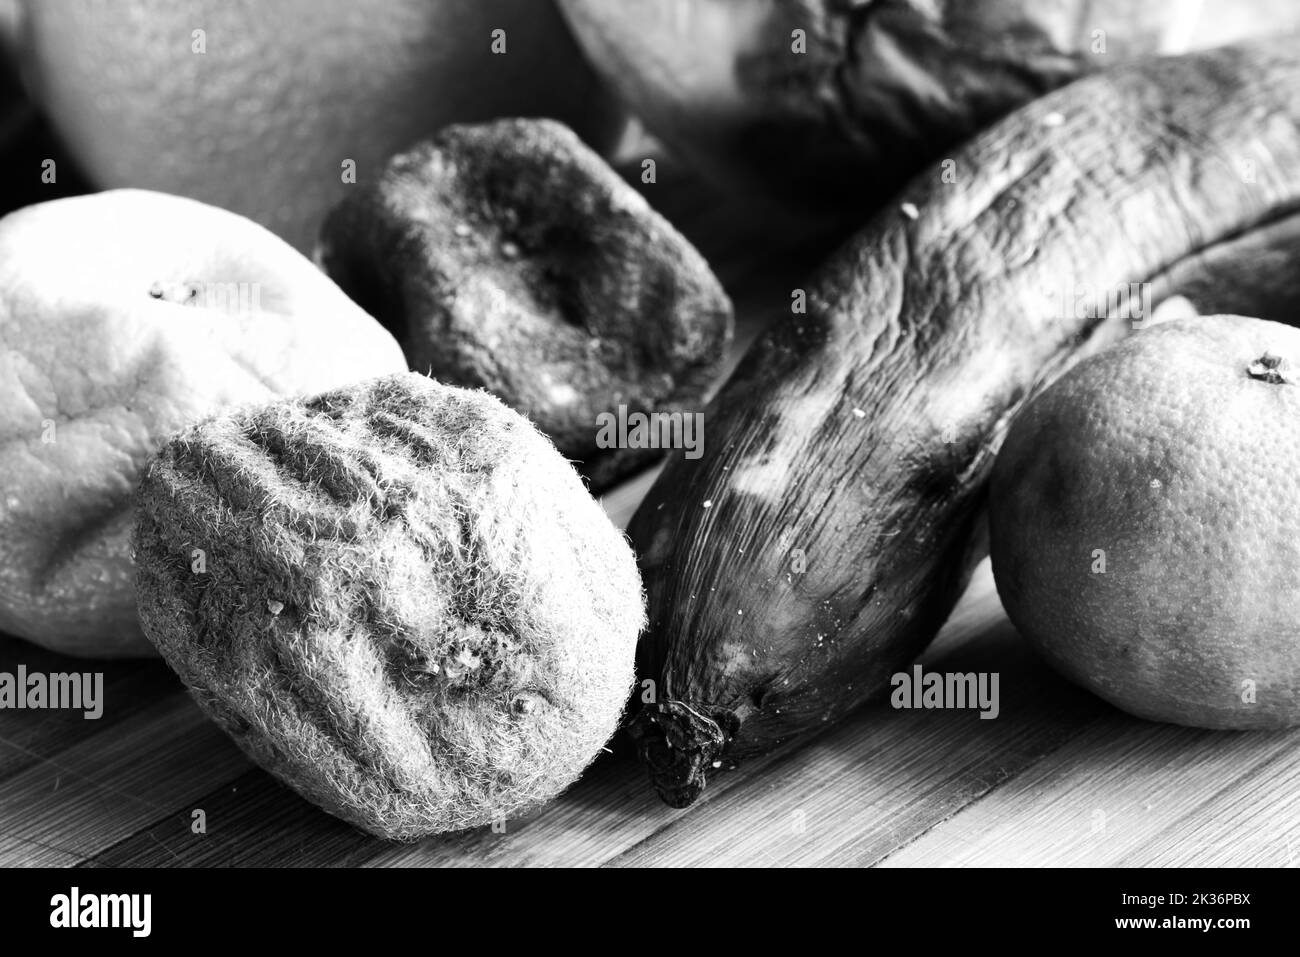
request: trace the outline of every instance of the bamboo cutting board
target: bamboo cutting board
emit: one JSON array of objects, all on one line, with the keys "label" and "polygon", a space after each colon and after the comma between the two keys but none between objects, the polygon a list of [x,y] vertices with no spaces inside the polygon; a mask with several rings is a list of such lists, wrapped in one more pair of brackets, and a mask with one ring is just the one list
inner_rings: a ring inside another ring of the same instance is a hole
[{"label": "bamboo cutting board", "polygon": [[[1000,672],[1001,710],[996,720],[980,720],[975,711],[894,711],[886,704],[866,708],[812,740],[718,778],[695,808],[679,813],[659,803],[638,763],[623,755],[605,756],[561,799],[526,819],[404,846],[367,837],[310,805],[254,767],[197,709],[161,662],[125,662],[105,666],[105,715],[86,721],[79,712],[0,711],[0,864],[97,866],[256,865],[485,865],[936,866],[959,865],[1300,865],[1300,732],[1242,733],[1199,731],[1132,719],[1058,678],[1028,652],[1001,611],[985,563],[947,628],[923,660],[928,670]],[[9,639],[0,642],[0,670],[81,670],[88,666]],[[202,810],[207,833],[194,833],[195,811]]]}]

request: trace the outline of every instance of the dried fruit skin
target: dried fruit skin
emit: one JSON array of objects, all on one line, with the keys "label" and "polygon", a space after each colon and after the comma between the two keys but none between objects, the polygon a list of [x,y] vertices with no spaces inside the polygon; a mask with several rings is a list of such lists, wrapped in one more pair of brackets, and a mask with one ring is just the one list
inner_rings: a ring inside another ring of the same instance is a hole
[{"label": "dried fruit skin", "polygon": [[133,495],[146,461],[168,435],[224,407],[303,391],[314,392],[404,369],[397,342],[300,254],[269,232],[238,215],[188,199],[143,191],[121,190],[32,205],[0,220],[0,630],[65,653],[96,658],[156,654],[138,626],[129,551]]},{"label": "dried fruit skin", "polygon": [[[668,462],[629,526],[647,586],[650,626],[637,651],[642,676],[658,680],[659,700],[639,714],[633,728],[663,798],[678,806],[696,800],[712,771],[822,727],[888,688],[890,675],[910,663],[940,629],[984,551],[979,522],[994,456],[1015,411],[1038,387],[1148,318],[1136,302],[1065,311],[1047,293],[1115,289],[1150,282],[1153,303],[1172,292],[1190,293],[1201,312],[1282,308],[1274,318],[1293,318],[1300,293],[1288,270],[1267,267],[1300,254],[1300,52],[1284,37],[1107,71],[1038,100],[971,141],[956,157],[969,176],[944,185],[935,169],[920,178],[824,267],[809,288],[807,316],[774,327],[757,341],[706,409],[711,451],[697,463]],[[1256,157],[1253,177],[1243,177],[1237,156]]]},{"label": "dried fruit skin", "polygon": [[[645,613],[632,551],[565,461],[531,425],[486,393],[457,389],[409,372],[307,399],[288,401],[214,418],[172,439],[151,464],[139,490],[140,518],[135,538],[140,612],[146,633],[190,687],[197,701],[256,761],[327,810],[375,834],[399,840],[484,824],[548,799],[573,782],[614,730],[630,687],[634,646]],[[207,552],[206,572],[194,573],[189,556],[195,546]]]},{"label": "dried fruit skin", "polygon": [[411,368],[452,384],[486,388],[529,417],[602,489],[654,452],[598,449],[596,416],[625,404],[629,411],[696,411],[714,380],[732,331],[731,303],[699,253],[635,191],[563,125],[549,120],[505,120],[479,125],[452,126],[393,160],[375,186],[360,186],[325,220],[318,257],[330,277],[401,340]]}]

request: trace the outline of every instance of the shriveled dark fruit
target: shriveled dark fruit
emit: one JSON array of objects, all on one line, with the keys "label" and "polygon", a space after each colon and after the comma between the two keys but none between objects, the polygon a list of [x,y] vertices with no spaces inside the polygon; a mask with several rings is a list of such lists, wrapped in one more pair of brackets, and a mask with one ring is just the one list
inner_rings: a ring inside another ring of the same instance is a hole
[{"label": "shriveled dark fruit", "polygon": [[512,120],[451,127],[394,159],[376,183],[360,186],[324,222],[317,258],[330,277],[399,338],[411,368],[452,384],[486,388],[533,420],[588,475],[593,488],[603,488],[657,454],[653,449],[599,449],[596,417],[602,413],[695,411],[714,380],[732,331],[731,303],[701,255],[568,128],[551,120]]},{"label": "shriveled dark fruit", "polygon": [[486,393],[449,387],[412,372],[309,398],[287,400],[213,418],[172,438],[151,463],[138,491],[139,517],[134,539],[139,607],[144,631],[188,685],[198,703],[255,761],[325,809],[377,835],[400,840],[488,823],[550,798],[574,781],[615,729],[631,685],[634,645],[645,615],[632,551],[569,465],[529,423]]},{"label": "shriveled dark fruit", "polygon": [[669,462],[629,525],[647,587],[650,627],[638,650],[642,678],[655,681],[656,699],[639,713],[631,728],[664,800],[678,806],[693,802],[716,771],[816,730],[882,692],[939,630],[986,550],[979,520],[995,455],[1014,414],[1033,393],[1078,361],[1152,318],[1136,295],[1149,283],[1151,305],[1172,293],[1186,294],[1198,308],[1225,308],[1224,296],[1238,296],[1237,309],[1271,319],[1294,320],[1300,297],[1292,268],[1300,243],[1300,50],[1285,37],[1123,67],[1087,78],[1030,104],[971,141],[956,157],[956,182],[932,168],[828,262],[808,286],[808,314],[775,326],[760,338],[706,408],[710,444],[700,462]]}]

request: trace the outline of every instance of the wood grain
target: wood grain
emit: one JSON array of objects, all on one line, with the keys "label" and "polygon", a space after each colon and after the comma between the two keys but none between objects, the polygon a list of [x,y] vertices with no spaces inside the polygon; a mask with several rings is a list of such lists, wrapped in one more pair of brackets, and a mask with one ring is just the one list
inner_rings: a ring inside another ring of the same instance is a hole
[{"label": "wood grain", "polygon": [[1294,861],[1300,850],[1300,732],[1252,733],[1215,732],[1146,723],[1112,712],[1012,782],[964,808],[937,833],[923,835],[887,863],[894,866],[1111,865],[1128,864],[1278,866]]},{"label": "wood grain", "polygon": [[0,864],[51,865],[77,863],[189,803],[218,784],[247,769],[248,763],[224,734],[204,718],[187,698],[173,693],[102,733],[88,733],[80,742],[51,756],[42,754],[36,764],[0,781]]},{"label": "wood grain", "polygon": [[[494,833],[490,827],[401,846],[373,839],[319,811],[254,767],[200,713],[156,662],[111,666],[108,686],[135,698],[110,700],[102,723],[58,712],[0,712],[0,865],[81,864],[88,866],[262,865],[325,866],[737,866],[1172,865],[1296,866],[1300,857],[1300,731],[1263,734],[1209,732],[1155,724],[1128,717],[1055,676],[1026,649],[1002,613],[985,563],[950,622],[922,661],[927,670],[999,672],[1002,710],[996,720],[981,720],[974,712],[893,710],[886,704],[870,706],[817,736],[716,780],[696,808],[676,812],[659,803],[638,764],[623,754],[605,756],[559,801]],[[81,667],[65,659],[52,662],[21,641],[0,641],[0,666],[9,671],[19,662]],[[206,812],[206,834],[192,832],[194,809]]]}]

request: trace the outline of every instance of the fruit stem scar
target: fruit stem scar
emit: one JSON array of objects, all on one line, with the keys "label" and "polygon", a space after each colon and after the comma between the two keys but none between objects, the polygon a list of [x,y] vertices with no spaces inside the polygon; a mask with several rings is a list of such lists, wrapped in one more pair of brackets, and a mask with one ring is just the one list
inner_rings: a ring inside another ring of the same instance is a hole
[{"label": "fruit stem scar", "polygon": [[671,700],[645,706],[627,727],[642,759],[650,769],[651,780],[662,799],[672,807],[680,809],[691,805],[701,795],[711,771],[721,767],[723,754],[739,729],[739,721],[729,709]]},{"label": "fruit stem scar", "polygon": [[1288,363],[1281,357],[1266,350],[1261,356],[1253,361],[1247,368],[1248,375],[1271,384],[1294,384],[1295,380]]}]

